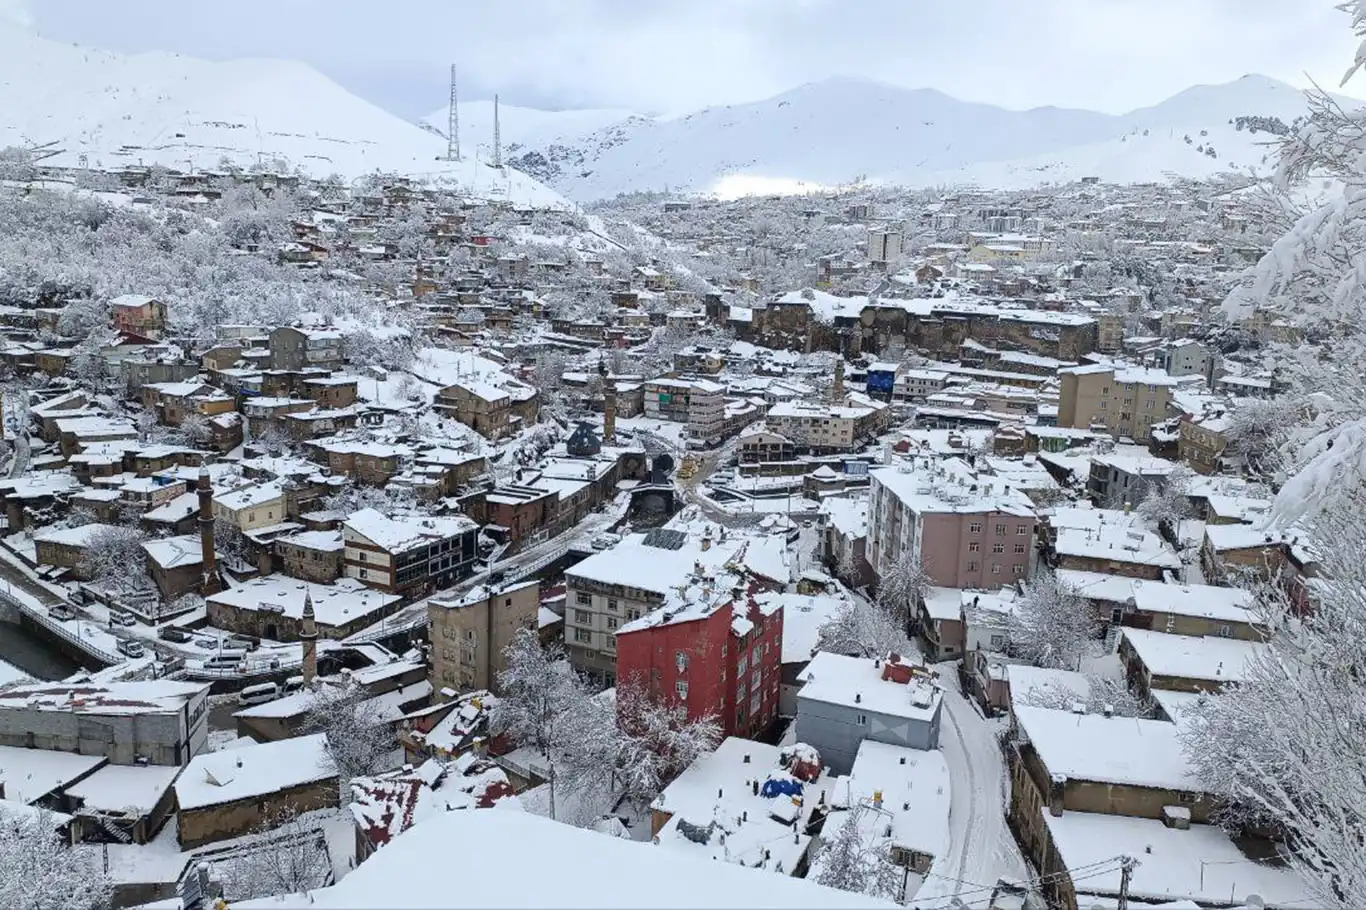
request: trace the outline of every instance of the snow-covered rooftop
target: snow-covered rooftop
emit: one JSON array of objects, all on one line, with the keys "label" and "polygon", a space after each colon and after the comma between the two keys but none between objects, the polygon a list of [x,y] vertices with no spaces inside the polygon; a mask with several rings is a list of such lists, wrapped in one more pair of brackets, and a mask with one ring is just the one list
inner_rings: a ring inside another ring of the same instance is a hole
[{"label": "snow-covered rooftop", "polygon": [[229,606],[240,610],[274,612],[292,619],[302,618],[305,594],[312,600],[318,625],[338,628],[361,618],[371,616],[398,602],[400,597],[370,588],[358,581],[349,577],[338,579],[334,584],[317,584],[278,574],[252,579],[206,598],[207,603]]},{"label": "snow-covered rooftop", "polygon": [[822,702],[890,716],[929,722],[940,710],[942,694],[938,683],[925,668],[909,667],[912,674],[910,682],[899,682],[888,676],[890,662],[846,656],[822,651],[817,653],[799,678],[803,685],[798,694],[798,699]]},{"label": "snow-covered rooftop", "polygon": [[107,763],[105,756],[89,756],[43,749],[0,746],[0,782],[4,783],[5,799],[25,803],[35,802],[56,789],[65,787],[89,774]]},{"label": "snow-covered rooftop", "polygon": [[[719,863],[566,825],[528,812],[486,811],[445,813],[401,835],[333,886],[303,895],[234,903],[234,910],[347,910],[359,906],[377,910],[447,910],[455,899],[461,906],[522,908],[545,907],[644,910],[742,906],[756,910],[838,910],[842,908],[891,908],[893,904],[857,894],[822,887],[810,881],[765,874],[728,863]],[[535,859],[535,874],[529,874],[523,863],[528,856]]]},{"label": "snow-covered rooftop", "polygon": [[1036,751],[1050,774],[1059,775],[1075,780],[1197,792],[1203,788],[1178,738],[1176,725],[1162,721],[1078,713],[1019,705],[1013,709],[1019,728]]},{"label": "snow-covered rooftop", "polygon": [[66,712],[81,714],[130,715],[180,712],[190,700],[207,692],[207,684],[162,679],[128,682],[51,682],[18,686],[0,691],[0,708]]},{"label": "snow-covered rooftop", "polygon": [[1267,648],[1265,643],[1213,636],[1197,636],[1175,635],[1151,630],[1127,628],[1123,630],[1123,637],[1152,675],[1208,681],[1215,685],[1240,682],[1245,678],[1250,666]]},{"label": "snow-covered rooftop", "polygon": [[286,789],[338,777],[327,758],[325,734],[320,733],[222,752],[202,754],[191,760],[175,784],[178,807],[182,810],[200,808],[270,795]]}]

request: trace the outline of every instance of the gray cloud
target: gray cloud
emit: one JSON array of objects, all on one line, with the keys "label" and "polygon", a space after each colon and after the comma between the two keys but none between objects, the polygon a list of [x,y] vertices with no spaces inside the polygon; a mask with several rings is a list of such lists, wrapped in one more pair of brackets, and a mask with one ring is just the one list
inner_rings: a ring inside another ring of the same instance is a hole
[{"label": "gray cloud", "polygon": [[[961,98],[1019,108],[1049,104],[1120,111],[1155,102],[1192,84],[1225,81],[1256,71],[1303,86],[1308,75],[1332,84],[1353,53],[1347,18],[1333,9],[1333,0],[979,0],[972,4],[891,0],[458,0],[241,0],[210,16],[178,0],[30,0],[28,10],[42,35],[125,51],[168,50],[218,59],[248,56],[288,57],[309,62],[357,93],[408,117],[428,112],[444,103],[447,66],[459,62],[466,97],[487,97],[498,90],[509,102],[548,107],[602,106],[661,112],[758,99],[830,75],[865,76],[909,87],[932,86]],[[16,0],[0,0],[0,13],[23,10]]]}]

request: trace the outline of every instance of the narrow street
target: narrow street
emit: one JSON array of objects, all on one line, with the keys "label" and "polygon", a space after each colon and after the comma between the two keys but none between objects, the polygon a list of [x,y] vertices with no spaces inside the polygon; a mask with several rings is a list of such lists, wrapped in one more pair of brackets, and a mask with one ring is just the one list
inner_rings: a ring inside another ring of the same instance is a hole
[{"label": "narrow street", "polygon": [[1004,817],[1009,787],[1004,759],[996,737],[996,729],[958,689],[956,664],[944,663],[936,666],[944,683],[940,748],[948,765],[951,779],[950,834],[951,844],[948,856],[937,859],[912,905],[935,906],[955,896],[969,906],[985,906],[999,878],[1028,881],[1027,867]]}]

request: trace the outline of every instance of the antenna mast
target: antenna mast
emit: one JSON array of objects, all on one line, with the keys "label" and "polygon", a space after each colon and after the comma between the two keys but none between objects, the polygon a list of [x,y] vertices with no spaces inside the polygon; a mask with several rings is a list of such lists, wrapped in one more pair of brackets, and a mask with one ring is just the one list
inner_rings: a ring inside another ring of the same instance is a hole
[{"label": "antenna mast", "polygon": [[450,91],[448,115],[448,128],[447,132],[448,146],[446,161],[461,161],[459,138],[459,126],[457,80],[457,65],[452,64],[450,70]]},{"label": "antenna mast", "polygon": [[501,145],[499,115],[499,96],[495,93],[494,102],[494,141],[493,158],[492,167],[500,169],[503,167],[501,152]]}]

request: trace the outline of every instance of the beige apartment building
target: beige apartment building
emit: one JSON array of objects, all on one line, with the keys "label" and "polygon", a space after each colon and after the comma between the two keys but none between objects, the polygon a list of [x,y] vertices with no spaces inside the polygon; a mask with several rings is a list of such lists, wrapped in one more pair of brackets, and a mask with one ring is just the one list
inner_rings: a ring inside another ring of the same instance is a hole
[{"label": "beige apartment building", "polygon": [[796,449],[819,454],[851,451],[887,428],[889,413],[886,405],[859,395],[850,395],[842,404],[810,404],[794,401],[777,403],[769,411],[765,421],[770,430],[790,440]]},{"label": "beige apartment building", "polygon": [[1112,435],[1129,437],[1142,445],[1150,441],[1152,427],[1167,418],[1175,381],[1165,371],[1141,368],[1122,368],[1118,370],[1111,366],[1097,365],[1070,368],[1059,371],[1061,384],[1057,426],[1084,430],[1102,426]]},{"label": "beige apartment building", "polygon": [[435,597],[428,601],[429,633],[431,646],[430,675],[433,692],[451,689],[457,694],[478,689],[498,690],[498,676],[506,669],[507,661],[505,653],[519,629],[536,629],[540,602],[538,581],[532,580],[502,587],[479,585],[461,597],[450,599]]},{"label": "beige apartment building", "polygon": [[724,432],[725,414],[724,386],[711,381],[698,379],[658,378],[644,383],[643,394],[644,416],[653,419],[673,421],[687,424],[689,441],[703,445],[720,441]]}]

